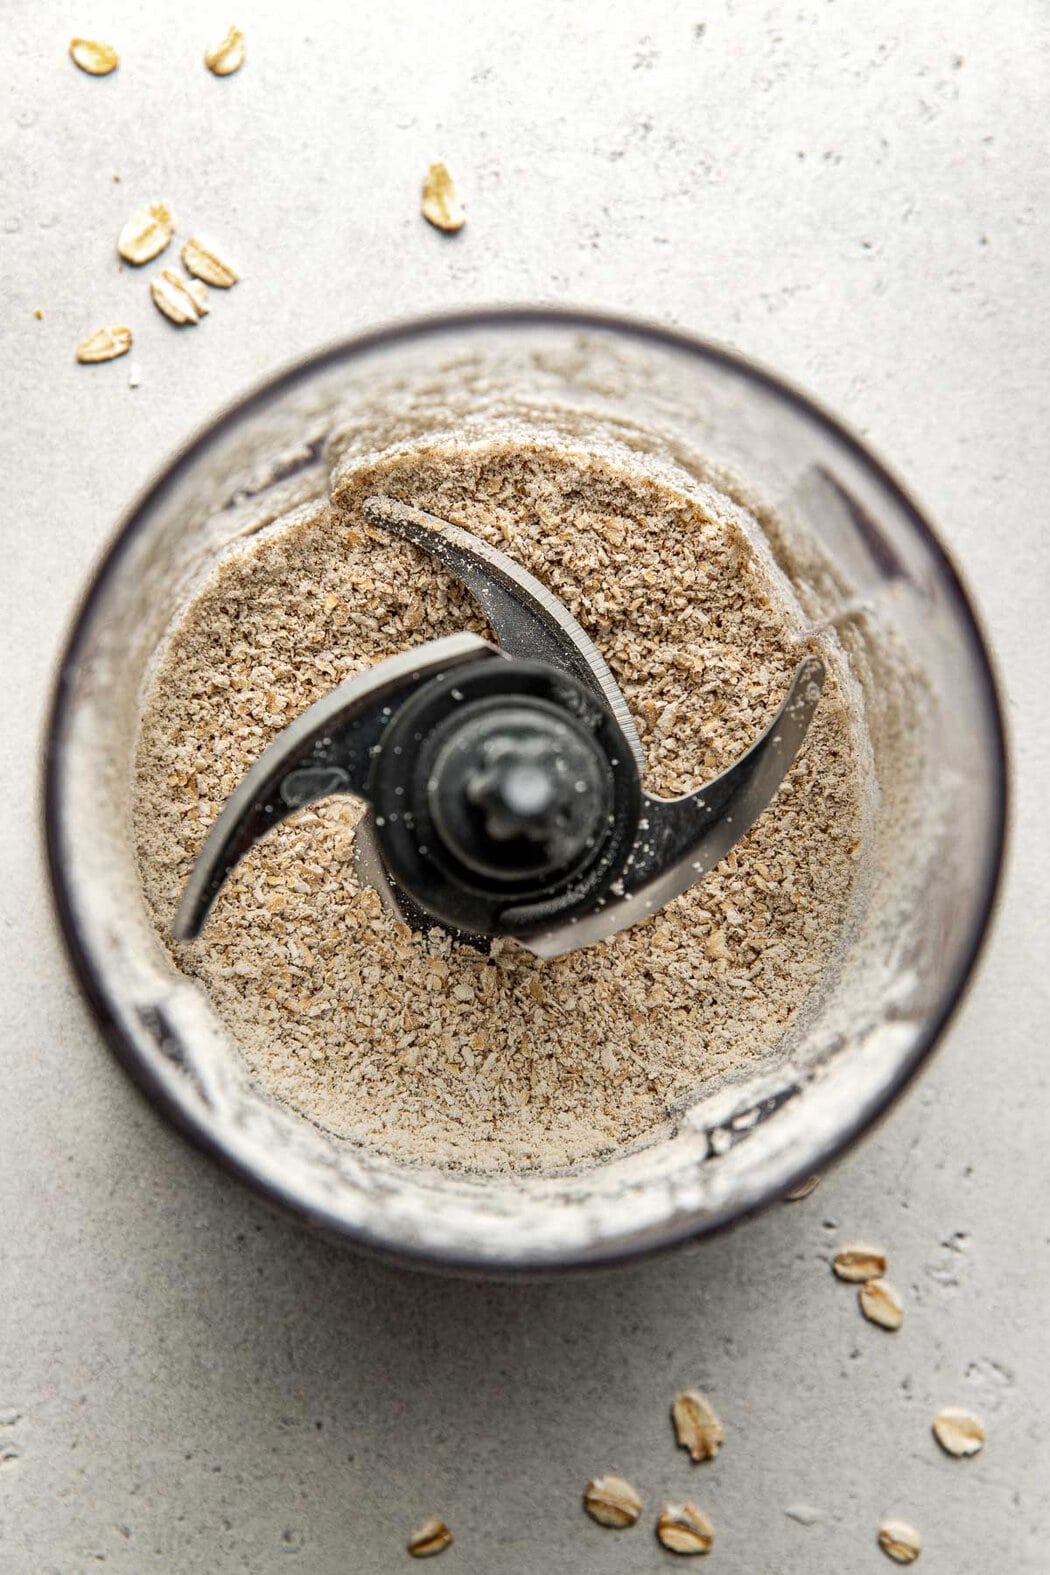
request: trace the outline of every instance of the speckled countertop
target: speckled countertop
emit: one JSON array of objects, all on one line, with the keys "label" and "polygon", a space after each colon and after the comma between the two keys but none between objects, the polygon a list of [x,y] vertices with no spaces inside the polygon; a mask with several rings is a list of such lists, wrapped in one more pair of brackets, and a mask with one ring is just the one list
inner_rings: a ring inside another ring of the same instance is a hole
[{"label": "speckled countertop", "polygon": [[[4,299],[5,701],[0,1189],[0,1571],[398,1572],[409,1525],[441,1512],[458,1536],[438,1568],[478,1575],[657,1571],[672,1564],[643,1529],[617,1537],[585,1520],[577,1496],[594,1471],[622,1469],[648,1498],[696,1496],[719,1532],[709,1567],[726,1575],[824,1575],[891,1569],[873,1543],[880,1516],[896,1512],[923,1529],[927,1575],[1036,1575],[1048,1568],[1050,1208],[1047,926],[1048,443],[1048,183],[1044,128],[1050,28],[1038,4],[815,3],[542,4],[243,5],[250,61],[238,78],[214,81],[199,58],[231,18],[196,0],[164,12],[135,0],[97,0],[83,13],[7,0],[0,245]],[[580,1281],[498,1287],[397,1272],[309,1239],[212,1169],[153,1115],[106,1053],[71,980],[47,909],[34,799],[42,717],[55,655],[80,587],[123,507],[173,446],[227,398],[303,350],[393,316],[486,300],[579,302],[642,313],[734,343],[806,385],[864,433],[925,500],[974,589],[1002,668],[1016,767],[1012,863],[998,922],[972,994],[933,1065],[900,1108],[808,1198],[685,1254]],[[246,276],[199,330],[178,334],[149,306],[142,277],[118,269],[112,240],[131,207],[164,195],[184,223],[227,239]],[[827,1267],[833,1245],[859,1235],[888,1245],[909,1318],[894,1337],[866,1325]],[[728,1431],[718,1461],[695,1469],[672,1445],[666,1405],[687,1382],[709,1388]],[[458,176],[470,225],[451,243],[418,219],[418,179],[442,155]],[[984,1414],[990,1442],[974,1462],[949,1461],[928,1434],[934,1408],[957,1401]],[[98,369],[73,365],[76,341],[107,320],[136,329],[133,357]],[[78,75],[64,52],[74,30],[113,40],[123,59],[105,82]]]}]

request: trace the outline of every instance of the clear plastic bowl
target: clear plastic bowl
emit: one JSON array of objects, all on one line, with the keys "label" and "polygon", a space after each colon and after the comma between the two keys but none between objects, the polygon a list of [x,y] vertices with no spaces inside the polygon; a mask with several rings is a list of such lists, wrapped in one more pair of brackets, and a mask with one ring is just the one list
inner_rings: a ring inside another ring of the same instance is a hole
[{"label": "clear plastic bowl", "polygon": [[[614,1261],[696,1237],[771,1201],[830,1160],[883,1112],[926,1057],[959,1000],[975,959],[995,896],[1005,829],[1005,765],[1002,722],[988,656],[967,597],[942,546],[907,494],[849,431],[805,397],[739,356],[673,331],[590,314],[514,309],[443,317],[365,334],[297,364],[227,410],[170,463],[127,515],[85,598],[63,656],[47,741],[46,814],[50,870],[59,916],[78,975],[115,1052],[147,1095],[188,1135],[266,1197],[345,1240],[420,1263],[503,1274]],[[476,1175],[398,1161],[333,1137],[251,1085],[242,1059],[200,987],[177,970],[150,918],[139,881],[131,825],[132,767],[144,685],[170,622],[249,520],[271,517],[324,486],[326,451],[369,452],[437,431],[508,433],[536,430],[614,452],[686,488],[715,485],[747,510],[755,547],[786,580],[802,626],[827,631],[845,661],[870,775],[869,821],[856,897],[836,960],[761,1069],[697,1092],[662,1135],[631,1151],[562,1172]]]}]

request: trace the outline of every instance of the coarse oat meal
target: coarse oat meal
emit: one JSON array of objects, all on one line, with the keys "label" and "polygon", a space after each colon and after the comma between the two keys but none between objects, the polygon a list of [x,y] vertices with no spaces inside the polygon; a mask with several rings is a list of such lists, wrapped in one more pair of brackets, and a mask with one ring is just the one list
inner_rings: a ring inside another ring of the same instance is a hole
[{"label": "coarse oat meal", "polygon": [[[543,962],[512,943],[496,943],[488,957],[435,931],[421,936],[387,915],[373,889],[359,887],[352,862],[356,802],[337,798],[298,813],[252,850],[229,880],[200,942],[171,947],[180,968],[200,979],[260,1086],[331,1131],[399,1158],[475,1170],[561,1168],[667,1132],[674,1104],[730,1072],[761,1065],[831,963],[852,890],[861,828],[854,735],[833,666],[807,742],[772,808],[706,880],[644,924],[568,956]],[[485,625],[460,586],[414,549],[370,529],[358,513],[363,497],[384,492],[454,521],[508,551],[559,594],[603,651],[636,717],[648,757],[647,787],[666,795],[680,794],[731,763],[758,735],[780,703],[803,647],[751,544],[728,513],[618,464],[544,442],[446,441],[361,462],[343,473],[331,500],[309,505],[237,545],[183,612],[154,671],[138,742],[135,818],[142,882],[164,938],[203,835],[254,759],[289,721],[350,674],[424,640]]]}]

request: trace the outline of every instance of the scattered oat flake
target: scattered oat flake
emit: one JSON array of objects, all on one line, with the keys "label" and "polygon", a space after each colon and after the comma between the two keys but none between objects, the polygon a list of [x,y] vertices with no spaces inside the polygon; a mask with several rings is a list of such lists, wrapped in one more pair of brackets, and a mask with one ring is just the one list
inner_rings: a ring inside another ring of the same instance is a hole
[{"label": "scattered oat flake", "polygon": [[887,1520],[880,1525],[877,1536],[878,1545],[887,1556],[899,1564],[911,1564],[917,1560],[922,1550],[922,1537],[909,1523],[898,1520]]},{"label": "scattered oat flake", "polygon": [[708,1518],[694,1505],[687,1503],[680,1505],[665,1505],[658,1520],[656,1534],[662,1545],[675,1553],[686,1555],[698,1555],[708,1553],[713,1545],[714,1530]]},{"label": "scattered oat flake", "polygon": [[932,1430],[937,1441],[946,1452],[955,1457],[967,1457],[978,1453],[983,1447],[986,1435],[984,1427],[980,1420],[972,1414],[959,1407],[944,1407],[935,1417],[932,1424]]},{"label": "scattered oat flake", "polygon": [[98,41],[79,38],[72,38],[69,47],[69,53],[75,64],[86,73],[95,76],[106,76],[116,69],[119,63],[119,58],[112,46]]},{"label": "scattered oat flake", "polygon": [[237,27],[231,26],[223,39],[205,52],[204,61],[209,70],[217,76],[226,76],[234,73],[243,65],[246,56],[244,35]]},{"label": "scattered oat flake", "polygon": [[423,183],[423,194],[422,211],[424,217],[435,227],[446,232],[455,232],[462,228],[466,221],[466,215],[460,202],[449,171],[443,162],[435,162],[430,165]]},{"label": "scattered oat flake", "polygon": [[672,1405],[672,1418],[678,1445],[688,1451],[694,1463],[713,1458],[724,1440],[724,1428],[707,1398],[697,1391],[685,1391],[678,1395]]},{"label": "scattered oat flake", "polygon": [[140,265],[154,258],[165,249],[171,240],[174,232],[174,220],[170,210],[162,201],[142,206],[132,214],[121,230],[117,242],[118,253],[126,260],[136,265]]},{"label": "scattered oat flake", "polygon": [[224,259],[215,248],[196,237],[191,237],[182,248],[181,255],[182,261],[188,272],[209,285],[225,289],[237,282],[239,275],[231,263]]},{"label": "scattered oat flake", "polygon": [[165,268],[151,281],[150,290],[154,302],[160,311],[177,325],[196,325],[208,311],[206,286],[198,280],[186,278],[173,268]]},{"label": "scattered oat flake", "polygon": [[411,1534],[407,1543],[408,1552],[413,1556],[419,1558],[432,1556],[441,1552],[451,1545],[454,1539],[451,1531],[443,1520],[434,1518],[428,1521]]},{"label": "scattered oat flake", "polygon": [[903,1307],[897,1292],[884,1280],[877,1278],[865,1282],[860,1285],[858,1296],[861,1311],[868,1320],[888,1330],[900,1329],[904,1316]]},{"label": "scattered oat flake", "polygon": [[854,1283],[864,1282],[879,1278],[885,1273],[887,1266],[887,1256],[882,1250],[863,1246],[855,1246],[842,1249],[835,1255],[832,1266],[835,1274],[840,1279]]},{"label": "scattered oat flake", "polygon": [[108,361],[123,355],[130,350],[132,342],[131,330],[125,326],[102,327],[81,343],[76,349],[76,361],[87,364]]},{"label": "scattered oat flake", "polygon": [[631,1484],[617,1474],[608,1474],[589,1481],[584,1492],[583,1501],[587,1513],[599,1524],[614,1529],[627,1529],[637,1522],[642,1509],[641,1499]]},{"label": "scattered oat flake", "polygon": [[803,1200],[811,1194],[821,1182],[822,1177],[818,1174],[807,1178],[789,1191],[784,1196],[784,1202],[795,1202]]}]

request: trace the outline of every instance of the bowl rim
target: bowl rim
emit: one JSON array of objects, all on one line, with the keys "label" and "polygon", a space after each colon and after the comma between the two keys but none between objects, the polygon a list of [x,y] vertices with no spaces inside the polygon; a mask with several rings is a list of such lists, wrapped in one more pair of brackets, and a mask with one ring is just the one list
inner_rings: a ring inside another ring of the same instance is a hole
[{"label": "bowl rim", "polygon": [[[399,1264],[446,1273],[459,1272],[506,1278],[564,1273],[634,1261],[723,1230],[768,1206],[808,1176],[823,1169],[889,1113],[936,1046],[963,999],[987,936],[1001,888],[1009,817],[1010,777],[1004,717],[994,665],[975,608],[954,562],[914,498],[886,464],[850,427],[797,385],[744,354],[705,337],[639,317],[586,308],[525,305],[484,306],[401,318],[329,343],[286,364],[222,406],[165,459],[123,512],[72,615],[55,678],[44,728],[42,803],[46,859],[55,913],[73,971],[112,1052],[141,1091],[196,1147],[266,1201],[331,1238]],[[956,968],[936,1007],[884,1086],[791,1175],[750,1204],[723,1204],[701,1216],[671,1217],[665,1226],[647,1228],[641,1242],[628,1235],[564,1258],[539,1256],[498,1259],[433,1248],[417,1250],[388,1242],[372,1232],[312,1206],[236,1157],[180,1104],[124,1031],[102,969],[80,930],[61,854],[64,815],[66,738],[73,704],[73,680],[97,607],[148,516],[193,461],[200,446],[219,438],[241,419],[302,382],[340,363],[395,345],[449,332],[551,326],[642,341],[717,365],[791,404],[826,437],[838,444],[889,493],[938,571],[968,646],[993,752],[987,764],[992,802],[989,835],[966,938]]]}]

